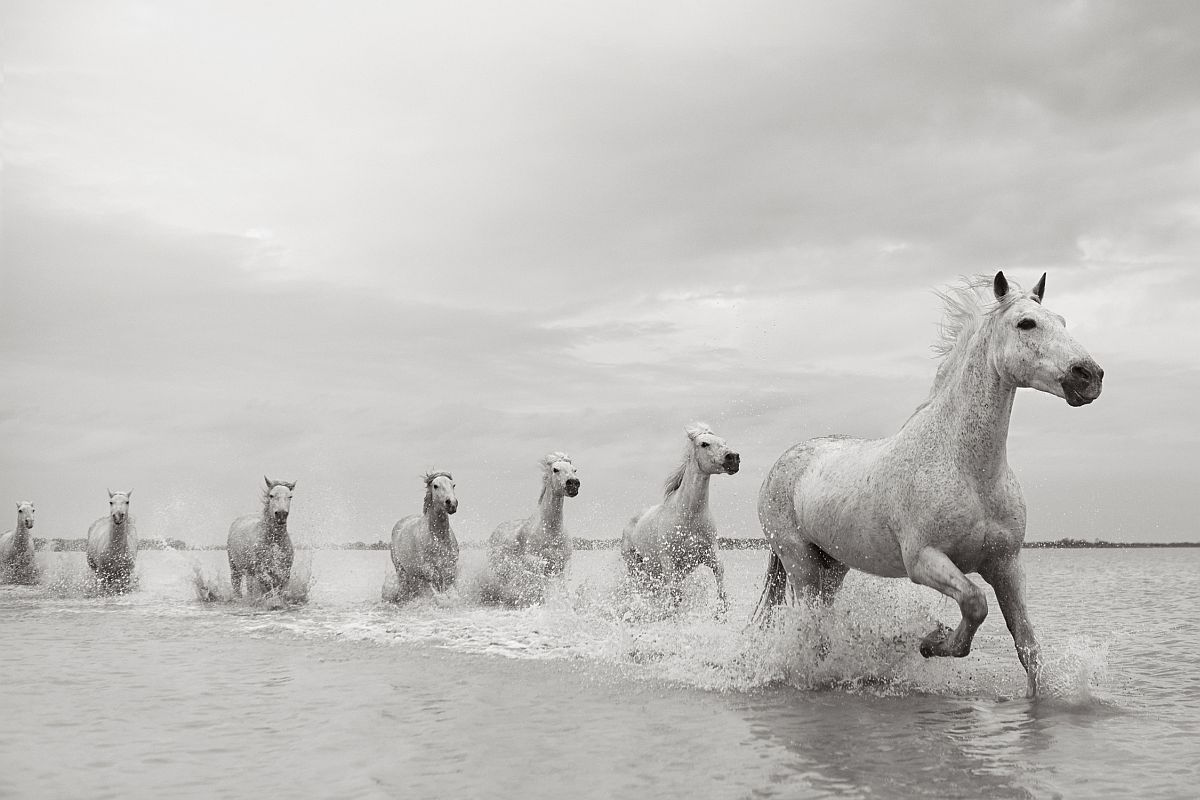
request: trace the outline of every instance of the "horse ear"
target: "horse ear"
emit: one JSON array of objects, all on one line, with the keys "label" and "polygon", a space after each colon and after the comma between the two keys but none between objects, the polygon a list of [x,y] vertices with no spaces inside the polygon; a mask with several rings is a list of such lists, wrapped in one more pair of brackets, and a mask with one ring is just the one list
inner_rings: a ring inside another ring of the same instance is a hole
[{"label": "horse ear", "polygon": [[1041,303],[1044,295],[1046,277],[1046,273],[1043,274],[1037,283],[1033,288],[1031,296],[1036,302]]},{"label": "horse ear", "polygon": [[132,489],[129,489],[126,493],[127,499],[131,499],[132,495]]},{"label": "horse ear", "polygon": [[273,488],[275,484],[269,478],[264,475],[264,481],[268,489]]},{"label": "horse ear", "polygon": [[110,499],[114,498],[114,494],[111,489],[106,489],[107,492]]},{"label": "horse ear", "polygon": [[997,300],[1001,299],[1007,294],[1009,287],[1008,282],[1002,271],[998,271],[994,277],[993,286],[994,293]]},{"label": "horse ear", "polygon": [[296,485],[296,481],[290,483],[284,482],[283,484],[289,491],[293,491]]}]

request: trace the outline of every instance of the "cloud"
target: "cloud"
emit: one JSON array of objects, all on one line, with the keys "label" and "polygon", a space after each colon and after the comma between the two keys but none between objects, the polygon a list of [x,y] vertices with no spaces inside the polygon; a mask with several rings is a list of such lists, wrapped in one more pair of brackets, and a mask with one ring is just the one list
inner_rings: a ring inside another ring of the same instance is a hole
[{"label": "cloud", "polygon": [[721,525],[752,535],[758,477],[790,442],[831,431],[878,437],[894,431],[928,392],[938,304],[931,291],[963,275],[1002,268],[1027,283],[1049,270],[1048,301],[1109,372],[1104,398],[1084,411],[1021,393],[1009,448],[1030,492],[1031,524],[1046,514],[1078,526],[1060,535],[1137,535],[1132,506],[1169,529],[1187,520],[1147,484],[1187,490],[1185,446],[1195,435],[1187,404],[1195,379],[1200,115],[1193,92],[1200,13],[1186,6],[1065,4],[904,7],[864,3],[708,7],[634,4],[417,7],[293,5],[282,19],[274,5],[168,7],[132,2],[96,8],[33,2],[6,5],[1,353],[14,379],[0,386],[0,430],[21,461],[3,464],[0,486],[62,498],[64,526],[79,528],[103,482],[138,484],[139,498],[176,497],[164,523],[213,541],[253,496],[263,470],[297,479],[321,537],[372,538],[420,496],[408,478],[434,466],[454,469],[464,499],[462,524],[481,537],[502,517],[523,513],[537,487],[531,461],[552,448],[572,451],[586,476],[576,533],[615,536],[615,521],[654,500],[689,419],[707,419],[744,452],[746,472],[715,490]]}]

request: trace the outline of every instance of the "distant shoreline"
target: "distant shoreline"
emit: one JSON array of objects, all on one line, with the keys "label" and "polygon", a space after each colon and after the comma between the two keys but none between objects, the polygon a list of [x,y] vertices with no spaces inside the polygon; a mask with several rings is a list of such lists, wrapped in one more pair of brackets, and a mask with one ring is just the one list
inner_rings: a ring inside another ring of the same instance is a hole
[{"label": "distant shoreline", "polygon": [[[1025,549],[1124,549],[1147,548],[1191,548],[1200,547],[1200,542],[1113,542],[1065,538],[1060,540],[1024,542]],[[181,540],[169,539],[142,539],[139,544],[139,550],[168,550],[187,551],[226,550],[225,545],[207,545],[193,546]],[[380,541],[365,543],[360,541],[351,543],[320,545],[315,546],[305,543],[297,543],[295,548],[303,550],[389,550],[389,542]],[[82,551],[86,549],[86,539],[34,539],[35,549],[52,552],[65,552]],[[759,538],[735,538],[721,537],[718,542],[719,550],[766,550],[766,540]],[[595,539],[573,538],[572,548],[579,551],[616,549],[619,544],[619,539]],[[462,549],[484,549],[487,541],[480,540],[459,541]]]}]

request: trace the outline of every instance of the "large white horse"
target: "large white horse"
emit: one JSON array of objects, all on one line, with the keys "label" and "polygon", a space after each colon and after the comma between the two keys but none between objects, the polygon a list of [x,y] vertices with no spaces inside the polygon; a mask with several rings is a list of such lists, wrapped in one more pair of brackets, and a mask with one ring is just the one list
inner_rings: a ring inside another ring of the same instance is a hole
[{"label": "large white horse", "polygon": [[942,294],[947,308],[939,351],[944,355],[929,396],[896,434],[878,441],[826,436],[799,444],[785,452],[767,475],[759,495],[759,517],[771,551],[763,596],[756,616],[763,621],[771,607],[784,601],[789,580],[794,591],[829,602],[850,567],[885,577],[903,577],[933,588],[958,602],[963,617],[954,632],[942,625],[924,638],[919,649],[923,656],[965,656],[988,611],[984,592],[963,573],[977,572],[993,587],[1026,673],[1028,695],[1036,695],[1041,653],[1026,610],[1021,548],[1025,536],[1026,510],[1019,484],[1005,457],[1011,409],[1018,388],[1030,387],[1063,398],[1071,407],[1089,404],[1101,394],[1103,370],[1067,332],[1064,319],[1042,306],[1046,275],[1026,294],[999,272],[992,279],[978,278]]},{"label": "large white horse", "polygon": [[541,492],[536,513],[526,519],[507,521],[498,526],[489,539],[489,565],[505,601],[517,603],[539,602],[545,587],[545,578],[559,577],[564,573],[571,553],[570,543],[563,526],[563,498],[578,496],[580,484],[575,465],[564,452],[552,452],[543,457],[539,463],[543,473]]},{"label": "large white horse", "polygon": [[35,584],[39,577],[34,555],[34,544],[31,532],[34,526],[35,511],[33,503],[29,501],[17,502],[17,519],[15,529],[0,536],[0,582],[23,584]]},{"label": "large white horse", "polygon": [[673,605],[678,605],[682,597],[681,583],[697,566],[708,566],[712,571],[716,582],[720,612],[727,608],[723,566],[717,558],[717,531],[709,506],[709,480],[713,474],[736,474],[740,468],[740,455],[731,448],[704,423],[694,423],[685,429],[688,441],[683,460],[666,482],[664,501],[633,517],[623,531],[621,551],[630,574],[645,587],[665,588]]},{"label": "large white horse", "polygon": [[100,583],[101,588],[119,591],[130,590],[138,549],[138,538],[134,522],[128,512],[132,491],[113,492],[109,490],[110,514],[99,519],[89,527],[86,549],[86,561]]},{"label": "large white horse", "polygon": [[273,480],[264,476],[265,485],[262,496],[262,507],[260,513],[240,516],[231,525],[228,537],[227,550],[234,597],[241,597],[243,579],[247,596],[254,597],[282,591],[288,585],[294,558],[294,549],[287,528],[295,482]]},{"label": "large white horse", "polygon": [[422,515],[409,515],[398,521],[393,528],[391,542],[391,558],[396,571],[398,584],[394,599],[399,602],[408,601],[429,588],[443,593],[455,584],[458,572],[459,546],[449,522],[449,516],[457,511],[458,505],[453,478],[448,472],[433,472],[424,476],[425,490]]}]

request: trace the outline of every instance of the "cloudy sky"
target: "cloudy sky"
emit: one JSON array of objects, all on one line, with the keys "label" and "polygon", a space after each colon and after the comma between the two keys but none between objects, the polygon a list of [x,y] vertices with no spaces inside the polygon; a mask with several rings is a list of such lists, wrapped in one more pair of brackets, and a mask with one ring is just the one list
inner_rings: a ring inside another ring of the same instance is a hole
[{"label": "cloudy sky", "polygon": [[529,513],[538,493],[537,457],[566,449],[580,466],[583,490],[567,509],[576,536],[616,536],[631,513],[654,501],[683,448],[685,423],[705,419],[744,455],[741,474],[714,479],[713,508],[724,534],[758,536],[753,501],[767,468],[794,441],[834,432],[880,437],[896,430],[929,391],[939,304],[933,289],[996,267],[1028,285],[1048,271],[1046,300],[1108,372],[1102,398],[1084,409],[1026,389],[1017,400],[1008,450],[1029,502],[1029,539],[1200,540],[1195,514],[1200,355],[1200,7],[1185,3],[518,3],[71,3],[2,1],[3,151],[0,283],[0,496],[37,502],[42,536],[79,536],[107,509],[105,488],[132,488],[142,534],[220,543],[233,516],[254,510],[262,474],[298,482],[291,526],[297,537],[319,542],[385,539],[395,519],[419,509],[423,470],[450,469],[460,487],[459,538],[483,539],[500,520]]}]

